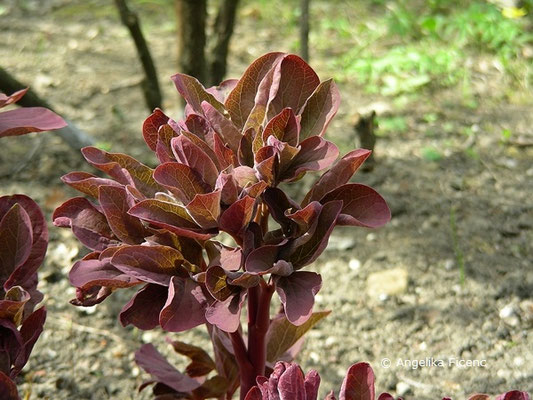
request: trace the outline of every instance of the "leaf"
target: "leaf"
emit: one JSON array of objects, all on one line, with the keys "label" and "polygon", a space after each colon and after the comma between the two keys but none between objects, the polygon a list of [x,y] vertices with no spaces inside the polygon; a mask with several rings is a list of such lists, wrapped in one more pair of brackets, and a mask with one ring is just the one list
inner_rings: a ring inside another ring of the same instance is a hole
[{"label": "leaf", "polygon": [[210,104],[206,102],[202,102],[202,109],[213,130],[220,135],[221,135],[225,142],[234,153],[237,153],[242,135],[235,125],[215,108]]},{"label": "leaf", "polygon": [[156,381],[162,383],[179,392],[187,393],[199,387],[202,384],[196,380],[181,373],[174,368],[156,349],[152,344],[144,344],[135,354],[135,360],[138,365],[154,377]]},{"label": "leaf", "polygon": [[263,192],[262,199],[266,204],[272,217],[281,227],[285,235],[289,237],[294,233],[295,225],[286,215],[289,214],[298,210],[299,210],[299,205],[290,198],[279,188],[268,188]]},{"label": "leaf", "polygon": [[305,400],[307,399],[304,382],[304,377],[302,372],[299,366],[295,364],[292,364],[283,372],[278,381],[277,390],[280,396],[280,400]]},{"label": "leaf", "polygon": [[48,242],[48,231],[44,217],[42,212],[38,205],[29,197],[24,195],[0,196],[0,218],[15,204],[19,204],[25,211],[28,215],[31,222],[31,228],[33,239],[31,246],[31,251],[24,264],[15,270],[4,284],[4,288],[6,289],[19,284],[29,290],[36,285],[36,280],[34,275],[44,259],[46,253]]},{"label": "leaf", "polygon": [[314,303],[314,297],[320,289],[322,284],[322,280],[320,275],[316,273],[307,271],[297,271],[288,276],[277,277],[275,281],[276,285],[276,290],[284,307],[287,318],[292,324],[299,326],[306,322],[311,316]]},{"label": "leaf", "polygon": [[129,210],[129,214],[137,217],[154,225],[168,230],[176,234],[189,238],[201,240],[206,240],[214,236],[201,229],[192,219],[184,207],[177,204],[159,200],[149,199],[140,202]]},{"label": "leaf", "polygon": [[232,204],[232,205],[223,212],[219,220],[219,229],[224,231],[234,236],[240,235],[248,223],[251,221],[254,209],[255,199],[249,196],[246,196],[241,199]]},{"label": "leaf", "polygon": [[469,397],[468,400],[490,400],[490,396],[489,396],[485,394],[474,394]]},{"label": "leaf", "polygon": [[235,87],[228,96],[225,102],[225,106],[229,114],[234,125],[239,129],[243,128],[249,115],[255,104],[255,99],[258,87],[265,76],[285,55],[283,53],[276,52],[269,53],[257,59],[249,66],[240,79]]},{"label": "leaf", "polygon": [[332,143],[317,136],[313,136],[300,143],[300,150],[291,160],[289,165],[285,167],[281,166],[282,171],[280,175],[280,179],[285,180],[291,180],[296,178],[306,171],[318,171],[327,168],[335,161],[338,156],[339,152],[338,148]]},{"label": "leaf", "polygon": [[287,213],[286,217],[294,222],[298,227],[296,236],[300,236],[311,228],[319,216],[322,209],[322,205],[319,202],[313,201],[305,207],[292,213]]},{"label": "leaf", "polygon": [[350,179],[363,163],[371,154],[371,150],[357,149],[347,154],[340,160],[328,171],[323,174],[308,193],[302,203],[302,207],[315,200],[320,201],[324,195],[349,181]]},{"label": "leaf", "polygon": [[318,399],[318,393],[321,379],[317,371],[311,369],[305,376],[305,387],[306,399],[310,400],[311,399]]},{"label": "leaf", "polygon": [[497,397],[495,400],[530,400],[530,396],[527,392],[514,390],[514,391],[507,392]]},{"label": "leaf", "polygon": [[267,348],[267,360],[272,363],[276,361],[298,341],[308,331],[324,318],[332,311],[320,311],[312,313],[308,320],[300,326],[296,326],[289,322],[284,314],[278,314],[271,322],[266,336]]},{"label": "leaf", "polygon": [[54,225],[60,227],[70,227],[73,233],[80,241],[85,246],[93,250],[101,251],[118,241],[109,225],[105,215],[96,209],[92,203],[86,199],[81,197],[76,197],[66,201],[54,211],[53,218]]},{"label": "leaf", "polygon": [[188,131],[201,140],[206,140],[206,135],[210,132],[210,127],[207,119],[200,115],[196,114],[189,114],[184,121],[179,122],[179,125],[182,126],[182,130]]},{"label": "leaf", "polygon": [[231,395],[238,387],[239,371],[233,351],[231,342],[227,334],[216,327],[217,326],[207,325],[213,347],[215,359],[216,369],[219,374],[227,380],[229,388],[227,392]]},{"label": "leaf", "polygon": [[28,316],[24,321],[20,329],[20,332],[23,344],[23,355],[17,359],[16,366],[12,372],[12,376],[18,374],[26,363],[36,342],[42,333],[47,314],[46,307],[41,307]]},{"label": "leaf", "polygon": [[264,245],[253,250],[246,259],[245,270],[253,274],[264,275],[269,273],[284,276],[290,275],[293,271],[292,265],[283,260],[280,260],[280,254],[286,241],[284,241],[279,244],[273,245]]},{"label": "leaf", "polygon": [[199,81],[195,78],[184,74],[179,73],[172,76],[171,78],[175,85],[178,91],[195,112],[202,114],[203,111],[201,105],[203,101],[206,101],[222,113],[224,112],[224,105],[217,100],[212,94],[208,93]]},{"label": "leaf", "polygon": [[271,119],[266,126],[262,134],[263,142],[267,142],[268,137],[272,135],[282,142],[285,142],[292,146],[297,146],[299,142],[300,126],[296,119],[294,112],[291,108],[284,108],[282,111]]},{"label": "leaf", "polygon": [[161,310],[165,304],[168,296],[168,288],[166,287],[154,284],[147,284],[135,294],[125,306],[120,310],[119,319],[121,324],[124,328],[130,324],[142,330],[152,330],[159,325],[159,315]]},{"label": "leaf", "polygon": [[391,216],[390,211],[384,199],[373,189],[365,185],[359,184],[346,184],[330,192],[320,200],[324,205],[328,202],[342,200],[343,204],[337,223],[339,225],[361,226],[371,228],[377,228],[383,226],[390,220]]},{"label": "leaf", "polygon": [[239,145],[238,154],[237,153],[239,164],[243,166],[253,167],[254,163],[254,154],[252,148],[253,140],[255,135],[255,131],[252,127],[244,132],[244,134],[241,140]]},{"label": "leaf", "polygon": [[191,201],[196,194],[204,194],[210,191],[209,185],[205,182],[204,182],[199,174],[189,166],[176,162],[170,162],[159,165],[154,172],[154,177],[157,181],[179,197],[185,204]]},{"label": "leaf", "polygon": [[159,317],[160,324],[163,330],[171,332],[182,332],[206,323],[205,312],[207,301],[200,286],[191,279],[186,278],[184,279],[173,276],[170,282],[167,301],[161,310]]},{"label": "leaf", "polygon": [[240,325],[240,318],[241,312],[246,295],[246,291],[239,291],[239,292],[229,297],[223,301],[216,301],[212,304],[208,306],[205,315],[208,322],[216,326],[223,331],[231,333],[237,331]]},{"label": "leaf", "polygon": [[167,246],[160,246],[156,245],[150,246],[139,246],[124,246],[118,249],[112,257],[111,262],[117,269],[128,275],[145,282],[168,286],[172,276],[180,276],[185,279],[189,276],[183,266],[184,260],[182,254],[177,250]]},{"label": "leaf", "polygon": [[20,204],[15,204],[0,218],[0,284],[3,286],[14,271],[26,261],[30,255],[33,238],[30,217]]},{"label": "leaf", "polygon": [[145,120],[143,124],[142,131],[144,139],[148,146],[152,151],[156,151],[156,145],[158,140],[158,136],[159,128],[163,125],[167,124],[170,118],[164,114],[159,108],[156,108],[152,114]]},{"label": "leaf", "polygon": [[301,114],[301,123],[300,141],[315,135],[323,136],[331,120],[335,116],[340,104],[340,94],[333,80],[330,79],[321,83],[315,90],[312,95],[308,98]]},{"label": "leaf", "polygon": [[362,362],[353,365],[349,368],[340,390],[339,400],[374,400],[375,396],[375,388],[374,390],[375,379],[373,371],[371,367],[368,363],[362,363]]},{"label": "leaf", "polygon": [[214,152],[217,158],[218,164],[221,171],[229,167],[234,165],[238,165],[236,153],[232,150],[222,142],[222,140],[218,134],[214,132],[213,136],[214,146]]},{"label": "leaf", "polygon": [[296,269],[300,268],[311,263],[316,260],[326,247],[332,231],[335,226],[336,221],[342,207],[342,201],[329,202],[324,205],[316,222],[308,232],[307,235],[301,237],[293,242],[288,261],[292,263]]},{"label": "leaf", "polygon": [[0,398],[4,400],[20,400],[15,382],[2,372],[0,370]]},{"label": "leaf", "polygon": [[21,99],[26,93],[28,91],[28,87],[15,92],[12,94],[8,96],[5,94],[0,92],[0,108],[2,108],[8,105],[15,103]]},{"label": "leaf", "polygon": [[175,161],[171,148],[171,140],[179,134],[169,125],[168,124],[160,126],[158,133],[155,152],[158,159],[160,163]]},{"label": "leaf", "polygon": [[153,197],[157,191],[161,191],[161,188],[153,178],[153,170],[131,157],[127,155],[119,153],[110,153],[95,147],[86,147],[82,149],[82,154],[88,162],[96,168],[106,173],[115,179],[120,183],[124,185],[132,185],[146,196]]},{"label": "leaf", "polygon": [[89,173],[83,172],[71,172],[61,177],[61,180],[66,184],[81,192],[90,196],[94,198],[98,198],[98,187],[103,185],[110,186],[123,186],[112,179],[101,178]]},{"label": "leaf", "polygon": [[0,300],[0,319],[3,319],[11,321],[16,325],[19,326],[22,322],[24,308],[30,299],[30,294],[20,286],[14,286],[5,292],[4,299]]},{"label": "leaf", "polygon": [[239,191],[238,184],[234,176],[234,172],[230,173],[221,172],[218,178],[216,183],[215,188],[221,192],[221,202],[225,205],[230,205],[238,200]]},{"label": "leaf", "polygon": [[291,54],[286,56],[281,62],[279,85],[282,90],[278,91],[274,99],[269,102],[268,109],[268,118],[271,118],[287,107],[292,108],[297,115],[301,113],[302,107],[320,83],[320,80],[312,68],[302,59],[299,56]]},{"label": "leaf", "polygon": [[84,291],[96,286],[103,286],[111,288],[126,288],[142,283],[137,279],[124,273],[116,268],[111,262],[111,257],[120,247],[110,247],[98,255],[98,253],[93,253],[97,258],[85,258],[76,262],[71,269],[69,273],[69,282],[75,287]]},{"label": "leaf", "polygon": [[39,107],[25,107],[17,109],[3,112],[0,113],[0,137],[24,135],[31,132],[38,132],[59,129],[68,125],[60,116],[45,108]]},{"label": "leaf", "polygon": [[122,241],[128,244],[135,244],[142,243],[147,234],[146,230],[138,218],[128,214],[128,210],[134,205],[134,201],[124,188],[112,186],[99,186],[99,201],[110,228],[116,236]]},{"label": "leaf", "polygon": [[217,367],[211,358],[208,353],[201,348],[179,341],[171,341],[167,340],[172,346],[176,352],[189,358],[191,362],[186,368],[187,375],[191,377],[201,377],[206,375]]},{"label": "leaf", "polygon": [[184,135],[180,135],[180,136],[173,138],[171,142],[172,149],[177,161],[188,166],[199,175],[202,179],[204,181],[212,187],[214,186],[218,175],[218,170],[211,158],[196,145]]},{"label": "leaf", "polygon": [[264,400],[264,399],[260,390],[257,386],[253,386],[248,392],[244,400]]},{"label": "leaf", "polygon": [[187,210],[195,222],[202,228],[207,229],[216,228],[218,224],[218,219],[221,212],[220,201],[221,203],[221,191],[219,190],[206,194],[197,194],[193,199],[186,207]]}]

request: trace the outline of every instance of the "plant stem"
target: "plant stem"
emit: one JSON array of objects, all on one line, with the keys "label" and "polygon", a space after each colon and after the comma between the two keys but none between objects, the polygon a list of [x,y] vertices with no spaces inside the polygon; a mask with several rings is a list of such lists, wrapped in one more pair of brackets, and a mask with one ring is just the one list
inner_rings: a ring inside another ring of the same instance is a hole
[{"label": "plant stem", "polygon": [[272,295],[274,291],[274,286],[268,284],[262,279],[261,284],[252,289],[259,292],[248,299],[258,298],[258,304],[254,304],[248,309],[255,311],[255,317],[249,317],[248,332],[248,355],[253,367],[254,380],[255,385],[255,377],[265,375],[266,353],[266,334],[268,330],[270,322],[270,304]]},{"label": "plant stem", "polygon": [[248,357],[245,344],[241,334],[238,330],[234,332],[229,334],[232,344],[235,355],[236,360],[239,367],[240,379],[240,399],[243,400],[247,393],[255,384],[255,377],[253,373],[253,367]]}]

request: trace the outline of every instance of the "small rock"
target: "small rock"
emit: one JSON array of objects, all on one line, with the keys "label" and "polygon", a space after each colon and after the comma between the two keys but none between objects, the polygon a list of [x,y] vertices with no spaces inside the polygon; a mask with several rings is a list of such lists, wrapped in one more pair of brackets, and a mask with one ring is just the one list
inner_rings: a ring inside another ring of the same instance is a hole
[{"label": "small rock", "polygon": [[448,271],[452,270],[455,266],[455,261],[452,259],[446,259],[444,263],[444,268]]},{"label": "small rock", "polygon": [[520,308],[521,312],[522,320],[531,324],[533,324],[533,300],[528,299],[523,301],[520,304]]},{"label": "small rock", "polygon": [[406,291],[408,284],[408,274],[406,270],[402,268],[393,269],[381,271],[370,274],[367,280],[367,292],[369,296],[381,299],[382,295],[391,296],[400,294]]},{"label": "small rock", "polygon": [[357,259],[351,259],[349,262],[349,268],[353,271],[357,271],[360,269],[361,265],[361,261]]},{"label": "small rock", "polygon": [[366,236],[366,240],[368,241],[372,241],[376,240],[376,234],[374,233],[370,233]]},{"label": "small rock", "polygon": [[399,397],[400,396],[405,396],[405,395],[410,393],[411,392],[411,388],[410,385],[404,382],[401,381],[396,384],[396,391]]},{"label": "small rock", "polygon": [[507,324],[511,326],[516,326],[520,323],[519,319],[517,309],[513,304],[508,304],[500,310],[499,315],[500,318]]}]

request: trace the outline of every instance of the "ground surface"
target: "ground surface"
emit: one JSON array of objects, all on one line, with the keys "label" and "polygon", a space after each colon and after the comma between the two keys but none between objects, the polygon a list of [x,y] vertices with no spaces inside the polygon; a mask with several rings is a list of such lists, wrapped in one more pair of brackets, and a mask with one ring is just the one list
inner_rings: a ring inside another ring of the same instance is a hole
[{"label": "ground surface", "polygon": [[[533,151],[533,118],[531,93],[525,88],[512,89],[496,68],[481,68],[469,94],[476,104],[465,107],[464,94],[457,88],[429,90],[407,102],[365,93],[358,83],[346,79],[339,85],[344,103],[328,134],[346,150],[356,145],[351,121],[356,110],[376,108],[385,122],[401,118],[404,126],[395,133],[394,128],[378,139],[376,170],[369,174],[359,174],[355,179],[375,186],[390,203],[394,220],[379,231],[354,230],[335,231],[330,248],[313,267],[323,275],[324,284],[315,309],[332,309],[333,313],[310,334],[299,359],[305,369],[316,368],[323,378],[322,389],[339,388],[346,368],[355,361],[370,361],[376,373],[378,390],[403,394],[405,398],[435,399],[447,394],[459,400],[474,392],[498,393],[511,388],[533,391]],[[141,122],[148,115],[138,83],[141,75],[132,44],[107,2],[55,1],[6,1],[0,16],[0,50],[3,66],[29,84],[69,118],[114,151],[124,152],[151,163],[140,133]],[[84,252],[69,233],[50,227],[51,240],[47,259],[41,271],[43,293],[49,312],[46,328],[27,366],[22,387],[32,392],[31,399],[148,399],[148,390],[138,396],[135,389],[147,376],[134,365],[132,352],[144,342],[153,341],[166,351],[160,331],[147,333],[120,327],[115,316],[128,297],[120,294],[95,309],[84,310],[67,304],[74,294],[66,277],[71,265]],[[87,169],[80,157],[49,132],[40,136],[3,139],[0,154],[0,194],[25,193],[35,198],[44,208],[48,218],[55,207],[74,194],[59,181],[60,176],[72,170]],[[293,40],[259,23],[255,7],[243,7],[229,62],[231,76],[239,76],[249,61],[270,50],[291,50]],[[176,71],[172,17],[161,15],[162,21],[151,21],[149,38],[166,98],[164,108],[169,115],[179,115],[178,97],[167,77]],[[408,274],[407,285],[398,287],[398,295],[378,296],[367,294],[367,279],[372,273],[400,268]],[[329,53],[315,51],[312,63],[322,78],[327,78]],[[445,366],[409,368],[404,360],[429,358],[445,361]],[[461,368],[447,363],[449,359],[486,360],[486,367]],[[30,162],[14,175],[11,169],[30,151],[36,151]],[[206,343],[202,330],[184,336],[197,343]],[[391,359],[390,369],[380,366],[383,358]],[[501,136],[504,130],[514,133],[509,141]],[[461,268],[466,276],[461,284]]]}]

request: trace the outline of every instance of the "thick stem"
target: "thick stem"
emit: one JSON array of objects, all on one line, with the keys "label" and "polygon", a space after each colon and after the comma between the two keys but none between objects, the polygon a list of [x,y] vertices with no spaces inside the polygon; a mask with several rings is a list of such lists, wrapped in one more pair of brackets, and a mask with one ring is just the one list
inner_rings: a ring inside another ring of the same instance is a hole
[{"label": "thick stem", "polygon": [[248,357],[245,344],[241,334],[238,330],[237,332],[230,333],[230,336],[237,363],[239,368],[240,378],[240,399],[243,400],[246,395],[251,388],[255,385],[255,376],[253,372],[254,369]]},{"label": "thick stem", "polygon": [[266,356],[266,334],[268,330],[270,322],[270,302],[274,289],[273,285],[269,285],[262,279],[260,285],[254,288],[259,291],[258,298],[258,303],[255,310],[255,318],[248,319],[254,323],[249,322],[248,331],[248,356],[253,366],[254,376],[254,381],[257,376],[261,376],[265,374]]}]

